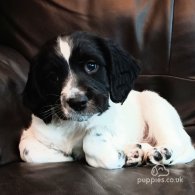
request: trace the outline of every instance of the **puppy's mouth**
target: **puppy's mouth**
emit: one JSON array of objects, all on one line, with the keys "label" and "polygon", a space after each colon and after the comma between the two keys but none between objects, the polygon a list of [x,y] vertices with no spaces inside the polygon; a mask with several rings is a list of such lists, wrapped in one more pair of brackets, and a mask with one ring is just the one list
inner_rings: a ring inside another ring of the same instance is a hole
[{"label": "puppy's mouth", "polygon": [[65,119],[68,120],[76,121],[81,122],[86,121],[91,117],[94,115],[91,113],[73,113],[69,112],[69,113],[65,115]]}]

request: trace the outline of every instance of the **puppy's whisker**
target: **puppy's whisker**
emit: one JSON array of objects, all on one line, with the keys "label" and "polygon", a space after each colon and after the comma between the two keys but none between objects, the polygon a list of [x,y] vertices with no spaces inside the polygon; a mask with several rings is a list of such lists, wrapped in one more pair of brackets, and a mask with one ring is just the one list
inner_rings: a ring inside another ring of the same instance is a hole
[{"label": "puppy's whisker", "polygon": [[53,104],[52,104],[41,107],[44,108],[52,108],[56,106],[61,106],[61,104],[57,103]]},{"label": "puppy's whisker", "polygon": [[41,112],[41,114],[42,114],[46,116],[47,115],[51,115],[52,113],[52,109],[49,109],[49,110]]},{"label": "puppy's whisker", "polygon": [[46,115],[51,113],[51,109],[41,112],[40,113],[40,114],[45,115]]}]

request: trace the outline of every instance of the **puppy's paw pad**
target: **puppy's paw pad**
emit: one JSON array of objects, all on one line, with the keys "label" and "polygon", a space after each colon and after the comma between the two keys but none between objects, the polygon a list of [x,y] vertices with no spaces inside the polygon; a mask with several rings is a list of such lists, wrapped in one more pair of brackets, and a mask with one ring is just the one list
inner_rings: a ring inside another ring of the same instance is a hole
[{"label": "puppy's paw pad", "polygon": [[170,150],[166,148],[162,148],[161,152],[165,159],[168,160],[172,157],[172,150]]},{"label": "puppy's paw pad", "polygon": [[126,161],[125,166],[140,166],[142,164],[143,160],[143,158],[144,154],[140,144],[138,144],[133,147],[131,147],[125,151],[126,157]]},{"label": "puppy's paw pad", "polygon": [[163,158],[162,154],[160,154],[162,153],[157,150],[155,150],[153,154],[153,157],[155,161],[161,161]]},{"label": "puppy's paw pad", "polygon": [[147,163],[152,164],[163,164],[167,165],[171,163],[172,161],[171,156],[172,158],[172,150],[165,147],[154,147],[156,148],[152,148],[147,154]]}]

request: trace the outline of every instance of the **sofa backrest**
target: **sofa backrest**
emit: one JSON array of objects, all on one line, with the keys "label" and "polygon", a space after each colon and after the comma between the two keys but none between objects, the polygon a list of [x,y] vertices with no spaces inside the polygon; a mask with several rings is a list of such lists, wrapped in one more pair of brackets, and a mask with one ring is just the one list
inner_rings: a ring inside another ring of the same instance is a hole
[{"label": "sofa backrest", "polygon": [[112,38],[124,47],[128,52],[141,61],[141,66],[142,72],[134,87],[139,90],[150,89],[158,92],[175,106],[182,117],[185,127],[191,131],[191,136],[195,131],[195,34],[195,1],[191,0],[186,1],[180,0],[165,0],[161,1],[151,0],[124,0],[120,1],[106,0],[63,0],[44,1],[32,0],[25,1],[13,0],[0,1],[0,43],[12,47],[18,51],[28,59],[32,58],[38,51],[41,46],[49,39],[62,33],[68,34],[74,31],[79,30],[94,32],[106,37]]}]

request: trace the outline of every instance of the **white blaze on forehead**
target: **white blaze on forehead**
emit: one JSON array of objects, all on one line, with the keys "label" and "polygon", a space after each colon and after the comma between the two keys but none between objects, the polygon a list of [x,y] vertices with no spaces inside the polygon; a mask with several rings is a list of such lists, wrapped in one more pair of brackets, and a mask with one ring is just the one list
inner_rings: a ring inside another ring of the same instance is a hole
[{"label": "white blaze on forehead", "polygon": [[70,40],[67,38],[65,38],[59,37],[58,40],[59,47],[61,55],[65,58],[68,63],[69,61],[69,60],[71,53],[71,49]]}]

